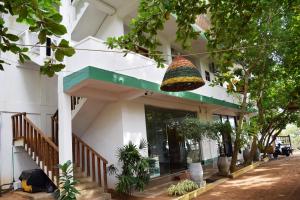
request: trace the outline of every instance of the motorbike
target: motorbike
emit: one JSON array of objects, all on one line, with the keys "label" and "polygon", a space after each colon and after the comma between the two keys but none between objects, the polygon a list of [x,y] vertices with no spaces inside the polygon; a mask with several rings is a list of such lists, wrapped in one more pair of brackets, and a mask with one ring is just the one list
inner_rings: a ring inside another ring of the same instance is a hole
[{"label": "motorbike", "polygon": [[291,153],[292,155],[292,151],[290,147],[282,146],[279,142],[279,144],[275,146],[275,150],[273,154],[273,156],[276,160],[277,159],[279,155],[285,155],[286,157],[290,156]]}]

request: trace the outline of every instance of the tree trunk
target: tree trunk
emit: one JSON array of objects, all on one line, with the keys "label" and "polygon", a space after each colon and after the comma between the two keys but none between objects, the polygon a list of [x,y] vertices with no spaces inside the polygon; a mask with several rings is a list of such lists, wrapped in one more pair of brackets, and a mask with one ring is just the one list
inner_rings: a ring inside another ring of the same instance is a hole
[{"label": "tree trunk", "polygon": [[231,173],[236,171],[236,166],[238,154],[240,146],[240,143],[242,131],[243,122],[247,108],[247,96],[249,79],[250,75],[250,71],[245,71],[244,84],[243,100],[241,106],[241,112],[239,116],[238,126],[236,130],[236,136],[234,144],[234,149],[233,153],[230,167],[230,171]]},{"label": "tree trunk", "polygon": [[250,152],[248,159],[247,161],[246,159],[246,164],[248,165],[252,164],[253,161],[256,154],[257,148],[257,138],[256,134],[253,138],[253,139]]},{"label": "tree trunk", "polygon": [[264,146],[265,144],[264,149],[264,153],[263,157],[266,157],[266,151],[269,145],[269,142],[272,134],[271,133],[268,135],[268,139],[265,141]]},{"label": "tree trunk", "polygon": [[236,171],[236,165],[238,156],[239,148],[238,149],[239,145],[239,142],[237,141],[237,137],[234,143],[234,151],[233,151],[231,163],[230,168],[230,172],[232,173]]}]

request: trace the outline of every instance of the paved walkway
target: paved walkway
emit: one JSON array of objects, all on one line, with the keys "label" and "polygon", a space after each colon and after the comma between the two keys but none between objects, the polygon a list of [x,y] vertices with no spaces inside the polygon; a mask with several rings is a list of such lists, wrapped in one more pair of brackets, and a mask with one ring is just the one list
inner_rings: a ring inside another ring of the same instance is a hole
[{"label": "paved walkway", "polygon": [[228,181],[224,183],[205,193],[197,198],[199,200],[266,200],[300,200],[300,154],[296,152],[296,154],[288,158],[282,157],[278,160],[268,162],[253,170],[233,180]]}]

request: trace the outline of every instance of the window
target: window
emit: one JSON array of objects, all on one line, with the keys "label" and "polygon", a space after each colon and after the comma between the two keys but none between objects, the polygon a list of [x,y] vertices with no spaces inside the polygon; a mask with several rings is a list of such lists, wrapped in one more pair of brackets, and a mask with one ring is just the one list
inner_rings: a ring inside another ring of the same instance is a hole
[{"label": "window", "polygon": [[207,81],[211,81],[210,77],[210,73],[207,71],[205,71],[205,78]]},{"label": "window", "polygon": [[[229,122],[233,129],[235,129],[237,125],[236,122],[236,118],[238,117],[225,115],[214,114],[213,116],[213,120],[216,121],[218,121],[224,123],[227,121]],[[228,157],[232,156],[233,150],[233,148],[231,136],[226,135],[222,135],[222,140],[224,152]]]}]

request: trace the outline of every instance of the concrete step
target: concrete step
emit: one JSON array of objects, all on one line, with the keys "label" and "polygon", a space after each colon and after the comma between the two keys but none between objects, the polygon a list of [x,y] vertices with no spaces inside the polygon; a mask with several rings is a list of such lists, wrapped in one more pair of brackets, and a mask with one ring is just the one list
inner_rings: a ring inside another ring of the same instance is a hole
[{"label": "concrete step", "polygon": [[95,189],[102,190],[100,191],[104,192],[104,190],[101,186],[100,188],[97,183],[93,182],[80,182],[76,185],[76,189],[80,190]]},{"label": "concrete step", "polygon": [[111,194],[107,193],[103,193],[100,197],[95,198],[94,200],[111,200]]},{"label": "concrete step", "polygon": [[109,193],[105,193],[102,191],[100,191],[96,189],[89,189],[85,190],[81,190],[80,192],[80,195],[77,196],[77,200],[93,200],[97,199],[101,200],[99,199],[107,200],[111,199],[111,195]]},{"label": "concrete step", "polygon": [[28,199],[33,200],[54,200],[56,199],[54,193],[47,193],[43,192],[35,193],[30,193],[19,191],[15,191],[14,193],[21,197]]},{"label": "concrete step", "polygon": [[84,178],[88,176],[84,173],[86,172],[74,172],[74,177],[78,179],[80,178]]},{"label": "concrete step", "polygon": [[93,182],[93,181],[92,177],[86,177],[88,176],[82,177],[76,177],[75,175],[75,179],[80,183],[82,183]]}]

